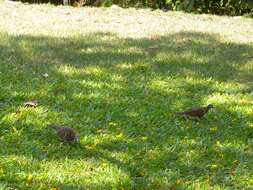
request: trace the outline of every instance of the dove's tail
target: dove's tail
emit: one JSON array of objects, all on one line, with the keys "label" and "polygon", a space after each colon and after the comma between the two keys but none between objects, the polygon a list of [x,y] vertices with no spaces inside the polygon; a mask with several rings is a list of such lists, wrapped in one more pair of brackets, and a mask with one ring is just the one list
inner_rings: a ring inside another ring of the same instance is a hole
[{"label": "dove's tail", "polygon": [[185,115],[185,113],[183,112],[176,112],[173,114],[177,116],[181,115]]},{"label": "dove's tail", "polygon": [[57,130],[61,127],[58,126],[53,124],[46,125],[48,126],[46,127],[51,128]]}]

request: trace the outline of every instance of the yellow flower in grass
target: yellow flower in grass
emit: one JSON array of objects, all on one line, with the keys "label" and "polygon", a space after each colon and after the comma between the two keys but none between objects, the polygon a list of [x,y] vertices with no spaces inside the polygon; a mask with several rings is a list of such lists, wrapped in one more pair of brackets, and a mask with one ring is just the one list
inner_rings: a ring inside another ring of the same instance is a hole
[{"label": "yellow flower in grass", "polygon": [[146,141],[148,138],[149,137],[143,136],[141,139],[144,141]]},{"label": "yellow flower in grass", "polygon": [[103,159],[102,161],[101,159],[101,167],[104,168],[108,167],[109,164],[107,160]]},{"label": "yellow flower in grass", "polygon": [[211,167],[211,169],[217,169],[218,167],[218,165],[216,164],[212,164]]},{"label": "yellow flower in grass", "polygon": [[176,185],[178,185],[182,183],[182,180],[181,179],[177,179],[176,181]]},{"label": "yellow flower in grass", "polygon": [[221,145],[220,141],[216,141],[216,145],[218,146],[222,146]]},{"label": "yellow flower in grass", "polygon": [[211,132],[216,132],[217,131],[217,127],[213,127],[208,130]]},{"label": "yellow flower in grass", "polygon": [[33,175],[31,174],[29,174],[27,178],[27,183],[30,184],[31,183],[33,179]]},{"label": "yellow flower in grass", "polygon": [[112,127],[116,127],[117,125],[117,123],[113,122],[109,122],[109,126]]},{"label": "yellow flower in grass", "polygon": [[118,138],[124,137],[123,136],[123,134],[121,133],[115,136]]}]

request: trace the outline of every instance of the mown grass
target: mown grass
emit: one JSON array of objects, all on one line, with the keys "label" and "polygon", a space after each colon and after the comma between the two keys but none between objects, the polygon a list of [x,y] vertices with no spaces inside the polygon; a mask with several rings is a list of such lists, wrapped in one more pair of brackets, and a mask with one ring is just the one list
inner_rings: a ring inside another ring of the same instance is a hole
[{"label": "mown grass", "polygon": [[[103,26],[108,26],[103,33],[102,27],[92,28],[87,24],[87,32],[79,32],[85,29],[74,22],[64,23],[54,21],[55,25],[43,25],[42,21],[37,25],[33,18],[22,20],[12,13],[30,9],[30,15],[45,12],[52,15],[65,9],[74,14],[75,9],[42,5],[7,5],[3,2],[0,8],[1,19],[0,26],[0,137],[0,185],[2,189],[157,189],[249,189],[253,187],[253,144],[252,135],[253,119],[253,100],[252,77],[253,65],[252,55],[253,49],[252,38],[244,35],[247,29],[253,29],[253,21],[239,17],[240,26],[246,26],[233,31],[230,37],[224,37],[218,27],[215,33],[215,22],[221,19],[227,20],[224,29],[236,27],[233,18],[209,16],[195,16],[179,13],[158,13],[166,19],[184,19],[187,24],[179,27],[178,31],[150,34],[149,30],[144,36],[135,35],[127,30],[116,33],[112,21],[106,21]],[[74,128],[81,134],[80,142],[69,145],[61,144],[54,132],[46,128],[47,123],[65,124]],[[191,107],[213,103],[216,107],[199,122],[175,117],[172,113]],[[120,20],[128,10],[104,9]],[[35,99],[39,104],[38,108],[23,108],[23,102]],[[191,22],[207,25],[211,28],[191,30],[189,26]],[[157,20],[156,12],[141,11]],[[147,26],[132,25],[139,31]],[[149,47],[156,45],[160,48],[151,51]],[[94,10],[82,8],[77,11],[89,11]],[[129,10],[131,14],[140,14],[134,10]],[[10,17],[9,22],[2,18]],[[89,19],[80,17],[89,23]],[[135,15],[133,19],[141,18]]]}]

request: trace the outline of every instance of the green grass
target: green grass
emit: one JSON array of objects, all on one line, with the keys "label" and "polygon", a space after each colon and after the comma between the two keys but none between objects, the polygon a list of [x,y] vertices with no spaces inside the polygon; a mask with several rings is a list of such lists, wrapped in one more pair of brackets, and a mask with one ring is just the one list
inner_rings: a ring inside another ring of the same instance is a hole
[{"label": "green grass", "polygon": [[[68,7],[55,7],[48,5],[26,5],[14,3],[0,3],[0,163],[0,189],[93,189],[214,189],[249,189],[253,187],[253,140],[250,135],[253,131],[253,37],[253,21],[249,19],[211,16],[201,16],[179,13],[164,13],[157,11],[111,8],[85,8],[75,9]],[[80,142],[69,145],[62,145],[54,132],[45,126],[49,123],[65,124],[74,128],[80,133]],[[199,122],[176,117],[172,114],[183,109],[213,103],[215,108],[207,114],[205,118]],[[35,99],[39,104],[38,108],[23,108],[23,102]],[[150,51],[148,47],[154,45],[160,46],[158,50]],[[49,77],[43,77],[46,72]]]}]

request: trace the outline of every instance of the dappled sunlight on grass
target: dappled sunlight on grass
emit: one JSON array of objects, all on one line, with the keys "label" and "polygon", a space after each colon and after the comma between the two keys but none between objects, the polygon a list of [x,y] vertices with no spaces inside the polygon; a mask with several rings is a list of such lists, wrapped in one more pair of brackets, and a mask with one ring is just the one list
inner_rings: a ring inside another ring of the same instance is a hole
[{"label": "dappled sunlight on grass", "polygon": [[[125,35],[114,30],[107,32],[96,31],[79,33],[82,29],[74,23],[70,30],[58,23],[56,27],[63,28],[64,33],[60,35],[49,26],[31,35],[32,29],[25,34],[20,31],[14,36],[15,31],[0,34],[0,56],[1,60],[0,73],[0,126],[0,177],[6,187],[22,189],[28,188],[35,189],[161,189],[221,189],[233,187],[233,189],[244,189],[253,186],[252,175],[252,128],[253,124],[252,113],[252,82],[251,78],[252,60],[251,56],[253,48],[251,43],[237,43],[237,40],[228,41],[224,36],[211,30],[206,32],[178,29],[189,25],[178,26],[177,31],[164,32],[150,35],[151,30],[141,34],[140,28],[136,29],[138,37],[132,37],[134,31],[127,31]],[[55,133],[46,127],[50,123],[57,123],[73,127],[80,135],[80,142],[68,144],[61,144]],[[213,104],[214,108],[200,121],[178,117],[174,113],[193,106]],[[38,108],[25,108],[22,103],[29,100],[37,100]],[[150,12],[150,17],[158,19],[159,14]],[[192,15],[187,15],[192,19],[197,19]],[[65,7],[59,9],[65,13]]]}]

